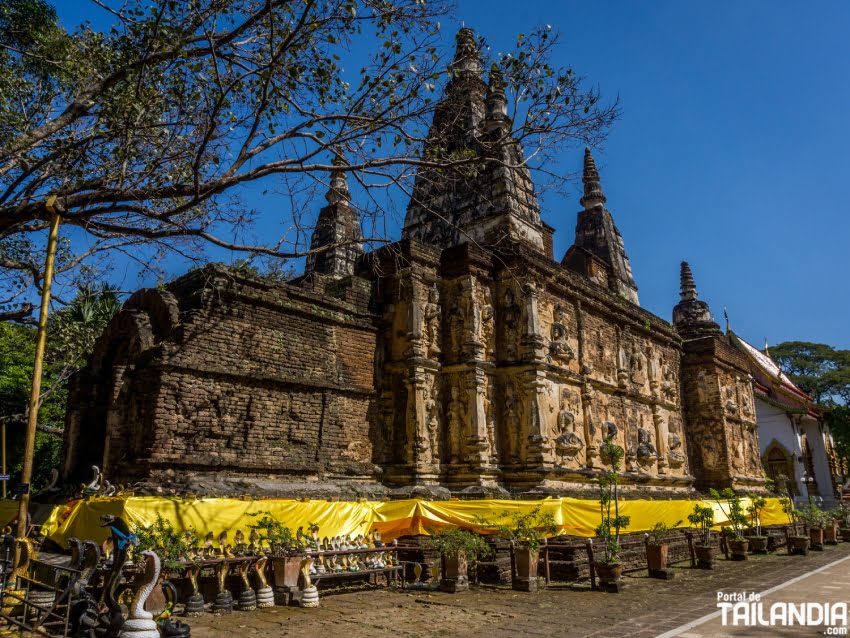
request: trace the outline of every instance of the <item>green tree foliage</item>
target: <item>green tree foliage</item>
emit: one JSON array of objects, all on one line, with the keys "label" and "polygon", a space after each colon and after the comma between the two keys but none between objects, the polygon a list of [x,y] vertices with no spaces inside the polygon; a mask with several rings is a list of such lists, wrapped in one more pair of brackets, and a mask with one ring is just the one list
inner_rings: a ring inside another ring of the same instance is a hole
[{"label": "green tree foliage", "polygon": [[[317,191],[325,191],[334,156],[344,155],[350,179],[364,193],[357,198],[368,241],[383,241],[384,214],[395,193],[403,197],[418,166],[457,171],[498,156],[497,149],[518,138],[529,149],[529,166],[551,170],[551,153],[573,145],[600,142],[617,113],[617,104],[604,105],[595,89],[584,89],[580,74],[549,63],[557,39],[549,27],[520,35],[515,52],[504,52],[484,62],[501,68],[513,115],[511,133],[465,155],[421,152],[453,46],[439,28],[449,0],[301,0],[295,3],[281,0],[93,0],[92,11],[110,11],[113,27],[101,32],[87,24],[69,31],[58,23],[55,10],[44,0],[6,0],[0,7],[0,272],[0,316],[26,317],[31,310],[26,295],[39,286],[41,236],[48,222],[45,200],[54,195],[68,241],[58,272],[72,274],[110,251],[126,251],[146,267],[170,250],[197,257],[208,243],[258,256],[293,257],[306,255]],[[277,212],[285,231],[282,237],[254,238],[249,229],[255,213],[233,198],[259,180],[290,198],[290,210]]]},{"label": "green tree foliage", "polygon": [[[38,417],[39,430],[36,435],[33,482],[36,488],[47,483],[51,469],[58,467],[61,450],[61,429],[63,425],[67,395],[67,383],[72,374],[85,364],[97,338],[120,307],[118,292],[109,286],[82,286],[71,303],[50,317],[48,324],[48,332],[41,400]],[[23,456],[26,413],[31,388],[35,349],[36,330],[32,327],[0,321],[0,416],[7,425],[7,468],[13,476],[20,473]]]},{"label": "green tree foliage", "polygon": [[824,421],[832,433],[836,444],[836,451],[846,462],[850,462],[850,350],[840,350],[828,345],[815,343],[792,341],[772,346],[769,351],[771,357],[779,363],[783,370],[794,383],[813,396],[819,408],[823,411]]}]

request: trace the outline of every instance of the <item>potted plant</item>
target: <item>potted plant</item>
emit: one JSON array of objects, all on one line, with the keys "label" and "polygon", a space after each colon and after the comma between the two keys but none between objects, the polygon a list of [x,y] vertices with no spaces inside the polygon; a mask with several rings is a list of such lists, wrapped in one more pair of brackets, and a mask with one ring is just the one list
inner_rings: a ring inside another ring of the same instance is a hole
[{"label": "potted plant", "polygon": [[[744,528],[747,524],[746,516],[740,498],[732,489],[727,487],[720,491],[713,488],[709,490],[712,497],[729,522],[731,532],[727,531],[728,536],[727,541],[729,545],[732,560],[746,560],[749,543],[744,537]],[[727,505],[724,507],[724,500]]]},{"label": "potted plant", "polygon": [[441,553],[443,568],[441,573],[440,590],[453,593],[468,590],[468,572],[475,574],[478,559],[492,555],[492,548],[481,535],[469,531],[456,528],[442,530],[428,539],[427,545]]},{"label": "potted plant", "polygon": [[753,494],[749,496],[751,502],[747,509],[749,516],[751,529],[755,533],[746,537],[749,542],[749,548],[752,553],[764,554],[768,553],[768,537],[762,534],[761,519],[761,514],[768,503],[765,498],[758,495]]},{"label": "potted plant", "polygon": [[681,524],[680,520],[671,527],[661,521],[654,524],[647,534],[646,548],[648,572],[651,577],[668,579],[673,572],[666,571],[670,536],[677,526]]},{"label": "potted plant", "polygon": [[838,528],[841,517],[841,513],[839,508],[835,508],[826,513],[827,521],[826,527],[824,529],[824,544],[837,545],[839,541],[839,533]]},{"label": "potted plant", "polygon": [[271,556],[272,570],[275,587],[289,588],[291,592],[297,589],[300,572],[300,564],[306,549],[303,536],[300,540],[292,530],[266,511],[248,515],[261,518],[254,524],[250,525],[251,529],[259,533],[258,550],[262,552],[265,544]]},{"label": "potted plant", "polygon": [[[539,547],[542,540],[547,535],[554,535],[557,529],[553,514],[548,512],[541,512],[542,507],[538,506],[527,513],[504,513],[503,518],[507,516],[509,523],[495,525],[496,534],[512,542],[514,554],[514,572],[512,576],[512,588],[521,591],[538,591],[538,579],[537,575],[539,559]],[[494,526],[484,523],[488,527]]]},{"label": "potted plant", "polygon": [[808,535],[801,534],[799,528],[799,521],[798,512],[793,505],[793,501],[790,492],[781,499],[782,507],[783,511],[789,519],[789,525],[791,532],[788,538],[789,548],[788,546],[789,554],[807,555],[810,543],[810,539]]},{"label": "potted plant", "polygon": [[710,545],[711,529],[714,524],[714,511],[712,507],[695,504],[693,512],[688,516],[688,520],[698,531],[698,539],[694,546],[697,560],[697,567],[704,569],[713,569],[713,565],[716,549]]},{"label": "potted plant", "polygon": [[830,523],[828,515],[821,510],[810,497],[809,504],[800,510],[795,511],[796,516],[805,522],[809,529],[810,548],[817,551],[823,551],[824,537],[824,528]]},{"label": "potted plant", "polygon": [[846,503],[842,503],[834,510],[837,514],[837,518],[841,540],[845,542],[850,542],[850,506]]},{"label": "potted plant", "polygon": [[135,579],[135,585],[142,586],[145,576],[143,551],[153,551],[160,557],[162,569],[158,583],[146,600],[145,609],[159,614],[166,608],[166,601],[159,583],[183,574],[187,567],[198,562],[192,551],[200,538],[192,527],[186,533],[177,533],[170,521],[157,514],[155,521],[151,525],[135,527],[137,543],[133,551],[134,562],[141,568]]},{"label": "potted plant", "polygon": [[620,532],[630,524],[630,517],[619,514],[619,464],[624,455],[624,449],[607,439],[601,446],[601,457],[605,459],[611,469],[599,477],[599,499],[601,522],[595,533],[602,543],[604,553],[601,561],[594,560],[594,565],[601,584],[607,589],[617,591],[624,567],[620,559],[621,547],[619,543]]}]

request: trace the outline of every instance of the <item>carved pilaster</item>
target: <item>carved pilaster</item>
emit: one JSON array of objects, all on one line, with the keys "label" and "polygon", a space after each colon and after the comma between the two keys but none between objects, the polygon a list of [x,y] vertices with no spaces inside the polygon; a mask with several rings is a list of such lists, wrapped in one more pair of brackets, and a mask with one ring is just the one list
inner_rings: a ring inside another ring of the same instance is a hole
[{"label": "carved pilaster", "polygon": [[541,333],[539,310],[538,305],[539,293],[535,285],[528,282],[523,288],[525,331],[522,341],[525,358],[537,362],[545,362],[545,341]]},{"label": "carved pilaster", "polygon": [[486,375],[482,368],[477,368],[468,373],[466,390],[467,394],[467,421],[469,425],[470,434],[466,443],[466,453],[467,461],[474,467],[481,467],[490,465],[490,454],[491,446],[488,435],[486,401],[487,385]]}]

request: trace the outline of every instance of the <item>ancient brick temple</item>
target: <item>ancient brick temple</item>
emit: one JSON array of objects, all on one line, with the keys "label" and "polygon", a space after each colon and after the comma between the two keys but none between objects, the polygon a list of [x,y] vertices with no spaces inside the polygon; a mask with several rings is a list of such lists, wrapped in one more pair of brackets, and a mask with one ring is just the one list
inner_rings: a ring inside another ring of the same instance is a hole
[{"label": "ancient brick temple", "polygon": [[[671,324],[641,308],[623,241],[609,209],[591,152],[584,156],[584,188],[574,244],[559,262],[553,255],[552,228],[542,221],[534,187],[517,142],[490,145],[500,153],[473,174],[455,176],[423,169],[417,178],[400,241],[366,255],[343,169],[333,173],[327,206],[321,210],[305,275],[287,284],[276,284],[213,265],[194,271],[160,289],[143,290],[133,295],[108,327],[90,363],[74,381],[66,430],[64,476],[83,481],[97,464],[112,483],[138,481],[143,489],[202,494],[259,494],[324,496],[550,494],[583,493],[606,465],[600,447],[607,438],[625,447],[625,480],[630,489],[684,495],[697,486],[759,485],[761,473],[751,385],[742,356],[730,346],[698,297],[688,268],[682,272],[682,297]],[[511,130],[500,76],[492,71],[485,84],[473,34],[467,28],[458,33],[458,47],[445,95],[436,113],[428,142],[450,150],[480,150]]]}]

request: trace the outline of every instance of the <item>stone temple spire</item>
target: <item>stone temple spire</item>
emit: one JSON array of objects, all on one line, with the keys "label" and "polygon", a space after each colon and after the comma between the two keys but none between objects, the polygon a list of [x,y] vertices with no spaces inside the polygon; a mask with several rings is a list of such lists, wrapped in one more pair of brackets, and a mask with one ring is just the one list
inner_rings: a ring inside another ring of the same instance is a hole
[{"label": "stone temple spire", "polygon": [[681,262],[680,281],[680,297],[681,301],[691,301],[699,299],[695,283],[691,269],[687,261]]},{"label": "stone temple spire", "polygon": [[586,147],[584,154],[584,168],[583,173],[584,195],[580,201],[581,205],[586,209],[590,209],[597,205],[605,204],[607,200],[602,190],[599,174],[593,157],[589,148]]},{"label": "stone temple spire", "polygon": [[480,77],[481,69],[481,60],[475,38],[474,30],[465,27],[460,29],[456,36],[456,51],[455,56],[449,67],[450,74],[456,77]]},{"label": "stone temple spire", "polygon": [[325,196],[328,205],[321,209],[311,240],[310,253],[307,258],[305,274],[318,273],[335,277],[344,277],[353,274],[355,261],[363,254],[363,238],[357,213],[351,205],[351,195],[348,187],[346,171],[340,169],[346,165],[344,158],[338,155],[333,159],[333,165],[340,168],[331,171],[329,189]]},{"label": "stone temple spire", "polygon": [[548,231],[541,220],[538,202],[522,148],[518,141],[510,139],[511,123],[508,117],[504,80],[497,69],[489,71],[489,86],[482,77],[483,65],[478,42],[472,29],[464,28],[457,33],[455,57],[448,67],[448,80],[443,96],[435,107],[434,118],[425,143],[425,155],[434,160],[449,162],[461,155],[471,161],[463,170],[424,168],[418,170],[402,233],[402,239],[415,239],[441,249],[469,242],[485,246],[503,246],[507,240],[515,240],[544,253],[544,239]]},{"label": "stone temple spire", "polygon": [[684,340],[688,340],[711,336],[716,336],[722,334],[719,325],[714,321],[707,303],[699,299],[692,271],[687,261],[683,261],[681,265],[680,278],[680,302],[673,308],[673,322],[674,326]]},{"label": "stone temple spire", "polygon": [[575,241],[563,258],[562,265],[583,274],[593,281],[605,287],[634,304],[639,305],[637,287],[634,281],[629,260],[626,254],[622,237],[614,222],[612,215],[605,207],[606,199],[602,189],[599,173],[590,150],[586,147],[584,155],[584,170],[583,174],[584,194],[580,201],[584,209],[578,215]]}]

